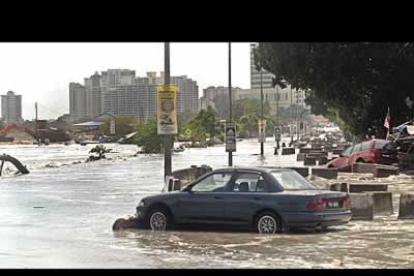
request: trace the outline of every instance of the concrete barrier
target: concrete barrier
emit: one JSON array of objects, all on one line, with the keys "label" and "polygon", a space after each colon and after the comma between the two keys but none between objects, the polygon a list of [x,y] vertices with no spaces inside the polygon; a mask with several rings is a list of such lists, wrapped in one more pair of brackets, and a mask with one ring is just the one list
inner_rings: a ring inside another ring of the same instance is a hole
[{"label": "concrete barrier", "polygon": [[328,184],[329,186],[329,188],[328,189],[332,191],[339,191],[348,193],[349,192],[348,183],[336,183],[332,184]]},{"label": "concrete barrier", "polygon": [[394,166],[383,165],[381,164],[361,163],[356,163],[352,164],[352,170],[353,172],[362,173],[371,173],[376,177],[380,178],[381,177],[387,177],[391,175],[397,175],[399,172],[398,168]]},{"label": "concrete barrier", "polygon": [[376,172],[375,178],[376,177],[380,178],[383,177],[387,177],[391,175],[397,175],[399,174],[399,170],[398,167],[382,165],[377,165]]},{"label": "concrete barrier", "polygon": [[300,150],[299,148],[299,153],[309,153],[311,150],[311,148],[301,148]]},{"label": "concrete barrier", "polygon": [[316,159],[317,160],[318,160],[323,156],[321,154],[315,153],[310,153],[306,154],[306,157],[312,157]]},{"label": "concrete barrier", "polygon": [[324,146],[323,150],[324,148],[324,151],[328,152],[332,152],[332,146]]},{"label": "concrete barrier", "polygon": [[338,175],[338,171],[336,168],[330,169],[332,168],[312,168],[312,174],[323,178],[332,179],[336,179]]},{"label": "concrete barrier", "polygon": [[314,157],[305,157],[304,162],[305,167],[307,165],[316,165],[316,158]]},{"label": "concrete barrier", "polygon": [[326,165],[328,162],[328,158],[324,156],[321,156],[318,161],[318,165]]},{"label": "concrete barrier", "polygon": [[282,155],[288,155],[295,154],[295,148],[283,148],[282,151]]},{"label": "concrete barrier", "polygon": [[298,153],[297,155],[297,159],[295,160],[300,161],[304,161],[306,154],[304,153]]},{"label": "concrete barrier", "polygon": [[344,149],[340,148],[335,148],[337,149],[332,149],[332,153],[336,155],[342,154],[341,153],[345,150]]},{"label": "concrete barrier", "polygon": [[374,198],[373,194],[368,193],[366,194],[361,194],[355,193],[357,194],[350,193],[349,195],[351,202],[352,220],[373,220],[374,216]]},{"label": "concrete barrier", "polygon": [[309,168],[307,167],[288,167],[286,168],[294,170],[304,177],[308,177],[309,175]]},{"label": "concrete barrier", "polygon": [[402,193],[400,197],[399,210],[398,219],[414,219],[414,194],[412,193]]},{"label": "concrete barrier", "polygon": [[365,184],[354,183],[350,183],[349,186],[349,192],[352,193],[371,192],[383,192],[388,190],[388,185],[386,184],[371,184],[363,183]]},{"label": "concrete barrier", "polygon": [[328,156],[328,152],[324,151],[314,151],[312,150],[307,154],[312,155],[319,156],[323,156],[327,157]]},{"label": "concrete barrier", "polygon": [[377,215],[389,215],[393,214],[392,196],[392,192],[375,192],[373,193],[374,201],[374,214]]}]

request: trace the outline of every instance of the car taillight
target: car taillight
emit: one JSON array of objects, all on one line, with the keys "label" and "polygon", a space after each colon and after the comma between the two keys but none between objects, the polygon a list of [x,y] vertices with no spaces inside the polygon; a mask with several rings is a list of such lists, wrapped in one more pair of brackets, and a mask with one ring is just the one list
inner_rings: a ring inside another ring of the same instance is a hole
[{"label": "car taillight", "polygon": [[345,198],[347,199],[344,199],[343,203],[343,207],[347,209],[350,208],[351,208],[351,202],[350,198]]},{"label": "car taillight", "polygon": [[321,198],[323,199],[316,199],[313,201],[309,202],[306,206],[307,209],[318,210],[320,210],[326,208],[328,200],[325,198]]}]

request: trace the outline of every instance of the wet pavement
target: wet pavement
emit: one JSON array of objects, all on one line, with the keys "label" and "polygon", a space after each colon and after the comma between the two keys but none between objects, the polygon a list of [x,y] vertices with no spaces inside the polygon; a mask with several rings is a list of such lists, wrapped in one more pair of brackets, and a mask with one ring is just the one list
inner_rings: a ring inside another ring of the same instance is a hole
[{"label": "wet pavement", "polygon": [[[414,220],[397,220],[398,194],[405,190],[414,191],[414,181],[411,176],[401,175],[370,182],[392,182],[388,189],[394,192],[394,214],[387,217],[377,217],[372,221],[351,221],[348,225],[335,227],[327,232],[315,233],[284,233],[270,236],[244,232],[186,230],[166,232],[153,232],[146,230],[133,230],[113,232],[111,226],[117,218],[132,215],[141,197],[161,191],[163,187],[163,155],[132,155],[138,150],[137,146],[108,144],[116,153],[108,154],[108,160],[76,164],[87,159],[89,151],[94,145],[84,147],[77,145],[66,146],[60,145],[41,146],[27,145],[0,146],[0,154],[6,153],[20,159],[31,171],[29,175],[15,176],[11,165],[7,165],[4,177],[0,178],[0,268],[197,268],[414,268]],[[301,166],[304,162],[296,162],[294,156],[273,156],[273,142],[265,143],[265,157],[259,156],[259,143],[254,139],[238,142],[237,151],[234,155],[234,165],[253,166]],[[227,165],[228,156],[222,145],[210,148],[190,149],[173,155],[173,170],[204,164],[217,168]],[[322,186],[330,181],[318,179],[314,180]]]}]

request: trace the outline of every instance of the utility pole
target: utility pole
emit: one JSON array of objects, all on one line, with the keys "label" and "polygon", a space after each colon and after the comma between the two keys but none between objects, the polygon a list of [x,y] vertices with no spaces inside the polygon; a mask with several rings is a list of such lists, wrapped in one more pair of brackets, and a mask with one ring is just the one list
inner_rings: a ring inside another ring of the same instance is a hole
[{"label": "utility pole", "polygon": [[[229,121],[231,124],[232,120],[232,103],[231,78],[231,42],[229,42],[228,47],[229,54],[228,52],[229,68]],[[233,164],[233,160],[232,151],[229,151],[228,156],[228,164],[230,168]]]},{"label": "utility pole", "polygon": [[[279,108],[279,101],[280,95],[278,86],[277,85],[275,86],[276,92],[276,125],[280,130],[280,135],[282,132],[282,128],[279,119],[280,115]],[[276,148],[278,149],[280,148],[280,144],[278,139],[277,142]]]},{"label": "utility pole", "polygon": [[[264,117],[263,112],[264,114],[263,107],[263,71],[262,67],[260,67],[260,71],[261,89],[261,123],[263,124]],[[263,157],[264,151],[264,144],[262,138],[260,137],[261,140],[260,145],[260,155],[262,155]],[[264,131],[264,129],[261,130]],[[264,134],[265,136],[265,133]]]},{"label": "utility pole", "polygon": [[40,145],[38,133],[38,111],[37,102],[35,102],[35,134],[38,145]]},{"label": "utility pole", "polygon": [[[171,134],[168,134],[164,135],[164,179],[172,174],[171,161]],[[169,42],[165,42],[165,65],[164,72],[165,70],[164,77],[164,84],[167,90],[168,88],[169,90],[170,80],[170,46]]]},{"label": "utility pole", "polygon": [[297,87],[296,92],[296,103],[297,101],[296,105],[297,105],[296,109],[297,125],[297,146],[299,142],[299,135],[300,127],[299,123],[300,125],[300,120],[298,112],[299,112],[299,91]]}]

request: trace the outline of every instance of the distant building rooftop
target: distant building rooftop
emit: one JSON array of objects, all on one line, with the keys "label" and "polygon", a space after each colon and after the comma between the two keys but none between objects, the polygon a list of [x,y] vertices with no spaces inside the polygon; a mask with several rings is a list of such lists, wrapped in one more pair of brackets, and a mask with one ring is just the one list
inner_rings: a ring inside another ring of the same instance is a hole
[{"label": "distant building rooftop", "polygon": [[99,122],[91,121],[89,122],[80,123],[76,124],[73,124],[73,126],[80,126],[84,127],[95,126],[99,126],[105,123],[103,122]]}]

